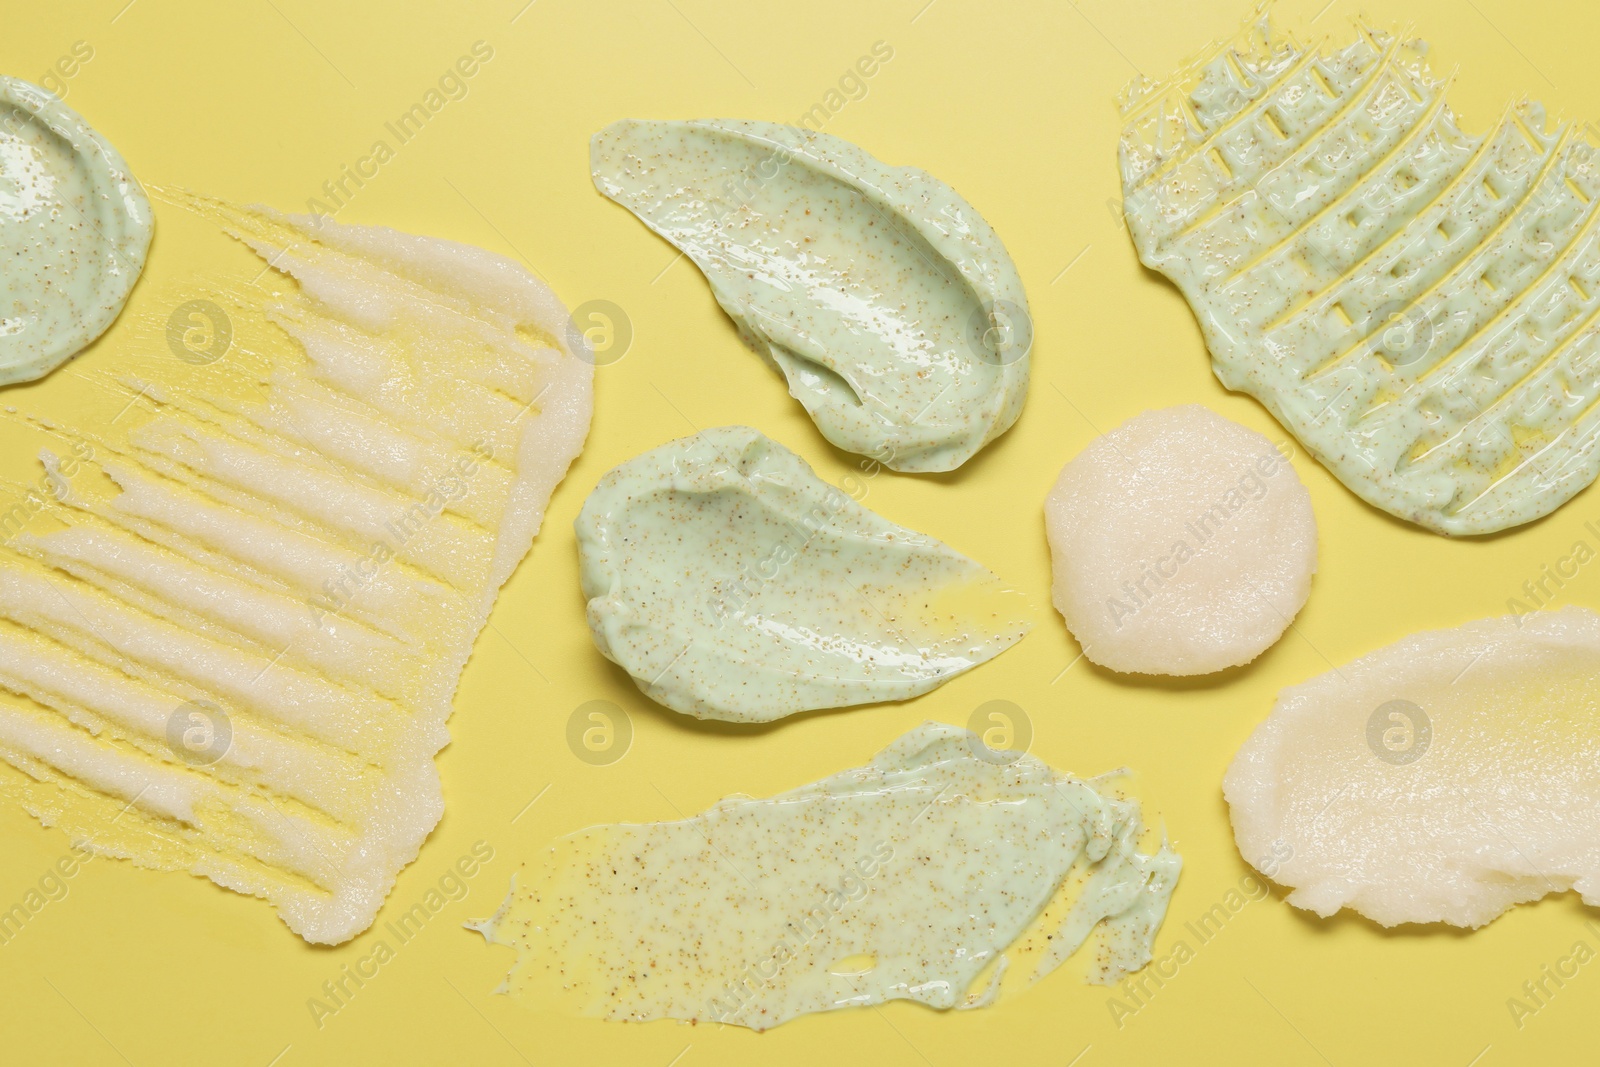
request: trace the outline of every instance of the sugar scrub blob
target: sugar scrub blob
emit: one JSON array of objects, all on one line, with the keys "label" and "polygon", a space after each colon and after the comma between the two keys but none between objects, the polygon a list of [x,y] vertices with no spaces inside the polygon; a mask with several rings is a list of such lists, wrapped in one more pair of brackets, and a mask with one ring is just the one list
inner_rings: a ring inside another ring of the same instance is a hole
[{"label": "sugar scrub blob", "polygon": [[1290,891],[1286,903],[1325,917],[1348,908],[1384,926],[1435,922],[1476,929],[1518,904],[1575,890],[1589,908],[1600,904],[1600,707],[1593,680],[1600,671],[1600,614],[1577,606],[1474,621],[1458,628],[1417,633],[1280,693],[1272,712],[1243,745],[1224,778],[1223,790],[1243,858]]},{"label": "sugar scrub blob", "polygon": [[1306,601],[1316,567],[1317,533],[1309,495],[1287,459],[1267,438],[1195,404],[1143,413],[1097,439],[1065,465],[1045,504],[1046,523],[1053,564],[1053,601],[1089,660],[1118,672],[1171,675],[1202,675],[1251,661],[1278,639]]}]

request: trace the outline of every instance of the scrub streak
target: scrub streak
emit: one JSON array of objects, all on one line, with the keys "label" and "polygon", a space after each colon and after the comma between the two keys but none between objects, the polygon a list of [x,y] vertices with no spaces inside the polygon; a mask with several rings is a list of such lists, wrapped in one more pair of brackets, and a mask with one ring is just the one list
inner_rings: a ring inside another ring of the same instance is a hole
[{"label": "scrub streak", "polygon": [[927,722],[902,736],[867,764],[770,798],[733,797],[683,821],[598,826],[560,839],[519,875],[497,915],[474,925],[487,939],[519,950],[506,989],[610,1019],[714,1021],[763,1030],[805,1013],[908,999],[941,1009],[982,1007],[997,997],[1011,957],[1032,966],[1028,981],[1046,976],[1091,939],[1095,945],[1089,980],[1110,984],[1147,964],[1182,862],[1165,843],[1152,855],[1136,850],[1143,828],[1137,803],[1104,796],[1101,784],[1059,773],[1032,756],[991,751],[968,730]]},{"label": "scrub streak", "polygon": [[890,523],[818,478],[799,457],[749,427],[721,427],[675,441],[622,464],[600,480],[577,520],[581,575],[591,631],[601,652],[628,670],[645,694],[671,708],[703,718],[761,722],[805,710],[902,699],[925,692],[1012,646],[1027,630],[1019,600],[986,568],[932,538]]},{"label": "scrub streak", "polygon": [[590,158],[596,186],[693,259],[745,339],[780,372],[828,441],[853,453],[890,456],[885,465],[908,472],[946,471],[958,467],[1017,420],[1026,393],[1032,328],[1020,279],[996,232],[955,190],[918,169],[887,167],[848,141],[778,124],[729,120],[649,122],[617,122],[594,136]]}]

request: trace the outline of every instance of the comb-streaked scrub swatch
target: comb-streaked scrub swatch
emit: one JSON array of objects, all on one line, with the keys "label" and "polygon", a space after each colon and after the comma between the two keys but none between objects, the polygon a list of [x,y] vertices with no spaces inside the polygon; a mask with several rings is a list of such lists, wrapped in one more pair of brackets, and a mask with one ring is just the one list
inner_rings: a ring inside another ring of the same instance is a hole
[{"label": "comb-streaked scrub swatch", "polygon": [[0,560],[0,790],[92,850],[160,869],[183,869],[271,902],[291,929],[311,942],[339,943],[363,931],[444,811],[435,763],[459,676],[500,588],[531,545],[550,496],[587,436],[593,367],[567,347],[567,312],[551,291],[512,260],[468,246],[381,229],[229,209],[188,197],[187,205],[215,221],[273,266],[261,286],[196,304],[230,327],[229,357],[162,380],[120,373],[133,413],[75,438],[69,455],[45,450],[46,484],[9,512]]},{"label": "comb-streaked scrub swatch", "polygon": [[1195,311],[1221,382],[1254,396],[1354,493],[1402,519],[1450,535],[1483,534],[1533,520],[1561,505],[1600,473],[1600,232],[1594,227],[1600,184],[1592,127],[1550,124],[1538,104],[1517,104],[1485,136],[1464,132],[1446,100],[1448,82],[1429,70],[1426,44],[1362,27],[1354,42],[1335,50],[1310,49],[1270,29],[1263,18],[1165,83],[1136,82],[1127,95],[1121,162],[1125,216],[1142,262],[1172,279]]},{"label": "comb-streaked scrub swatch", "polygon": [[1600,616],[1584,607],[1478,620],[1455,629],[1421,632],[1282,692],[1270,715],[1241,747],[1223,782],[1237,844],[1245,859],[1291,890],[1287,902],[1324,917],[1348,907],[1387,927],[1406,922],[1481,927],[1514,905],[1575,889],[1589,907],[1600,905],[1600,678]]},{"label": "comb-streaked scrub swatch", "polygon": [[801,1014],[908,999],[941,1009],[983,1007],[999,996],[1009,968],[1036,982],[1091,942],[1088,980],[1109,985],[1146,964],[1181,868],[1181,858],[1163,842],[1153,854],[1137,850],[1143,827],[1137,802],[1112,798],[1106,780],[1073,778],[1028,755],[990,750],[970,731],[929,722],[901,736],[867,764],[766,799],[731,796],[692,818],[667,822],[597,826],[560,839],[521,871],[497,915],[473,924],[489,941],[515,947],[519,958],[503,989],[531,1000],[613,1020],[671,1019],[727,1023],[763,1031]]}]

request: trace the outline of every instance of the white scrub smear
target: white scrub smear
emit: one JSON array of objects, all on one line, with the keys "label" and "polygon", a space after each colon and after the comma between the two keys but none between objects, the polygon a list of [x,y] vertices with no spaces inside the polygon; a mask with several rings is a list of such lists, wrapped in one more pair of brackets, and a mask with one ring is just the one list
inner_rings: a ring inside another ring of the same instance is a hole
[{"label": "white scrub smear", "polygon": [[1575,889],[1590,908],[1600,904],[1600,721],[1593,682],[1600,673],[1600,615],[1583,607],[1480,620],[1452,629],[1417,633],[1285,691],[1233,760],[1223,784],[1240,853],[1291,891],[1287,903],[1326,917],[1346,907],[1385,925],[1440,922],[1465,927],[1481,927],[1515,905]]},{"label": "white scrub smear", "polygon": [[[501,586],[529,548],[551,493],[584,442],[591,410],[592,365],[566,348],[566,312],[543,284],[504,257],[452,242],[191,203],[274,265],[263,286],[283,289],[263,304],[194,302],[239,337],[232,354],[213,335],[201,356],[227,360],[158,381],[123,378],[132,399],[101,436],[78,436],[69,454],[44,453],[49,481],[5,514],[0,566],[0,757],[0,789],[89,848],[151,867],[186,870],[271,902],[291,929],[311,942],[339,943],[363,931],[444,810],[435,763],[459,675]],[[171,370],[170,354],[137,356]]]},{"label": "white scrub smear", "polygon": [[1309,495],[1290,465],[1265,437],[1194,404],[1143,413],[1097,439],[1066,464],[1045,502],[1046,523],[1052,558],[1054,602],[1089,660],[1114,670],[1146,674],[1201,675],[1252,661],[1280,638],[1307,600],[1316,566],[1317,532]]}]

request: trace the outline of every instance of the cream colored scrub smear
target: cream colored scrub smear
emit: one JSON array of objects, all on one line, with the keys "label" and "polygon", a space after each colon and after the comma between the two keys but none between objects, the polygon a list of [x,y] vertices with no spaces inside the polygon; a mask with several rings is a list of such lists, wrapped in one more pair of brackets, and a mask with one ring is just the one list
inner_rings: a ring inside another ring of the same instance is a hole
[{"label": "cream colored scrub smear", "polygon": [[1440,922],[1479,928],[1516,904],[1575,889],[1589,907],[1600,906],[1600,694],[1600,616],[1585,607],[1477,620],[1456,628],[1418,633],[1287,690],[1236,755],[1222,783],[1241,855],[1291,891],[1287,903],[1325,917],[1347,907],[1385,925]]},{"label": "cream colored scrub smear", "polygon": [[591,409],[593,363],[566,347],[568,317],[556,295],[517,263],[482,249],[389,230],[235,209],[184,196],[181,201],[249,245],[258,283],[192,300],[210,341],[191,350],[170,333],[84,383],[106,385],[123,411],[81,432],[50,425],[44,480],[0,519],[0,793],[97,853],[193,873],[269,901],[292,930],[310,942],[341,943],[369,927],[397,877],[444,814],[434,754],[450,740],[445,725],[460,674],[501,586],[529,548],[552,492],[585,440]]},{"label": "cream colored scrub smear", "polygon": [[731,721],[767,721],[801,711],[909,698],[1000,654],[1028,631],[1022,599],[980,564],[930,537],[891,523],[817,477],[800,457],[751,428],[734,426],[710,429],[660,447],[618,466],[600,480],[576,520],[582,584],[592,633],[599,651],[628,671],[645,694],[678,712]]},{"label": "cream colored scrub smear", "polygon": [[755,350],[784,375],[793,394],[831,443],[904,472],[954,470],[1015,422],[1026,396],[1032,328],[1018,271],[992,227],[954,189],[919,169],[888,167],[854,145],[829,135],[772,123],[719,119],[670,122],[620,121],[594,135],[590,163],[597,187],[690,257],[706,276],[719,303]]},{"label": "cream colored scrub smear", "polygon": [[693,818],[670,822],[597,826],[560,839],[520,873],[498,914],[475,925],[489,941],[517,949],[518,962],[502,988],[536,1002],[616,1020],[674,1019],[767,1029],[802,1014],[907,998],[940,1009],[982,1007],[998,996],[1011,960],[1030,983],[1050,973],[1087,942],[1094,944],[1089,980],[1109,984],[1147,964],[1182,862],[1164,842],[1153,855],[1137,851],[1143,829],[1137,803],[1108,797],[1105,782],[1063,775],[1032,756],[989,750],[972,732],[929,722],[903,735],[867,764],[767,799],[729,797]]},{"label": "cream colored scrub smear", "polygon": [[1163,84],[1141,82],[1130,91],[1120,160],[1127,222],[1143,263],[1173,279],[1196,313],[1222,383],[1255,396],[1353,492],[1394,515],[1445,534],[1482,534],[1530,521],[1558,507],[1600,473],[1600,235],[1595,225],[1600,187],[1594,127],[1548,123],[1541,107],[1524,103],[1510,109],[1487,136],[1463,132],[1446,100],[1447,81],[1430,73],[1424,42],[1362,28],[1353,42],[1328,51],[1270,31],[1264,17]]}]

